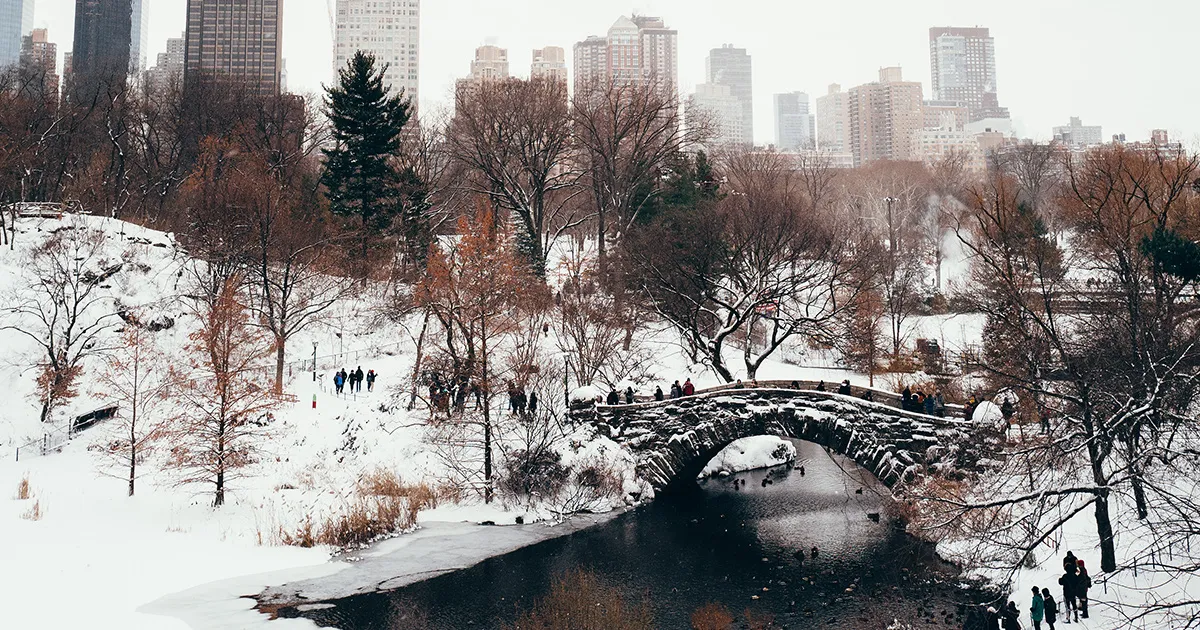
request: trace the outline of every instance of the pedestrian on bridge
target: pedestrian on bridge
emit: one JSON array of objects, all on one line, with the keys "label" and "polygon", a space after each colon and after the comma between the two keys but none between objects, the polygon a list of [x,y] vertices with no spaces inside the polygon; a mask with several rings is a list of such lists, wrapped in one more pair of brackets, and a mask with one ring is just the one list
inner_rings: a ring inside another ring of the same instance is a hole
[{"label": "pedestrian on bridge", "polygon": [[672,385],[670,389],[670,398],[675,399],[680,397],[684,394],[682,388],[677,379]]},{"label": "pedestrian on bridge", "polygon": [[632,387],[627,387],[625,394],[625,398],[626,404],[634,404],[634,391]]},{"label": "pedestrian on bridge", "polygon": [[843,381],[838,390],[837,393],[843,395],[851,395],[852,391],[850,383],[848,379]]},{"label": "pedestrian on bridge", "polygon": [[606,399],[606,404],[611,405],[620,405],[620,396],[615,388],[612,388],[609,393]]},{"label": "pedestrian on bridge", "polygon": [[660,402],[664,400],[664,394],[660,386],[656,386],[656,391],[655,389],[654,397],[655,401],[659,401]]},{"label": "pedestrian on bridge", "polygon": [[690,378],[687,378],[684,385],[683,384],[682,392],[684,396],[692,396],[695,392],[695,387]]},{"label": "pedestrian on bridge", "polygon": [[823,392],[827,391],[827,388],[824,380],[820,380],[816,388],[816,391]]}]

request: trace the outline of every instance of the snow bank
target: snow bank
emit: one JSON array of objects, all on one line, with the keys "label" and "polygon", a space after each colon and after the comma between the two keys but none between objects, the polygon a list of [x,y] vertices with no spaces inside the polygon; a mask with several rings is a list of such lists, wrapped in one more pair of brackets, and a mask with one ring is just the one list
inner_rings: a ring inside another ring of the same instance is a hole
[{"label": "snow bank", "polygon": [[771,467],[793,462],[796,457],[796,448],[791,442],[774,436],[755,436],[737,440],[725,448],[705,466],[700,477],[708,477],[723,473],[735,473]]}]

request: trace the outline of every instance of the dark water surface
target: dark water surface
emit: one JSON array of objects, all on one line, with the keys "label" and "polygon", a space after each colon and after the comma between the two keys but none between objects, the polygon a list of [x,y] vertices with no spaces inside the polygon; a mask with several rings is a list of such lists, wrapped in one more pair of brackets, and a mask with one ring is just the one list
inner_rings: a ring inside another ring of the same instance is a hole
[{"label": "dark water surface", "polygon": [[[741,619],[747,610],[756,616],[772,615],[778,628],[864,630],[885,628],[894,618],[919,628],[962,628],[959,604],[981,600],[986,595],[957,588],[954,569],[938,560],[930,547],[897,530],[887,515],[888,492],[857,465],[808,442],[795,442],[806,474],[789,468],[745,473],[729,479],[704,481],[693,491],[661,497],[650,505],[593,528],[487,560],[476,566],[388,592],[356,596],[325,603],[334,605],[317,610],[283,609],[281,617],[303,616],[323,625],[349,630],[402,629],[409,624],[398,619],[396,611],[417,608],[436,629],[498,628],[512,621],[547,593],[555,577],[577,570],[589,572],[607,584],[619,587],[631,602],[649,601],[658,628],[687,629],[694,610],[715,601]],[[815,560],[810,555],[814,546],[820,550]],[[879,523],[868,516],[879,512]]]}]

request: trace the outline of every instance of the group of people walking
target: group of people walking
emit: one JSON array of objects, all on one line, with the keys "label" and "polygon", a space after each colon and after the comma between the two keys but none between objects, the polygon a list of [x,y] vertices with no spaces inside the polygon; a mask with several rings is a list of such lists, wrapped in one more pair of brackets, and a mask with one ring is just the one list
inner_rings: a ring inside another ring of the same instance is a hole
[{"label": "group of people walking", "polygon": [[360,365],[355,371],[348,372],[343,368],[334,374],[333,380],[336,394],[351,393],[356,393],[361,391],[363,381],[366,380],[368,392],[372,392],[377,375],[372,368],[365,375]]},{"label": "group of people walking", "polygon": [[915,393],[907,385],[901,393],[901,403],[904,410],[933,416],[944,417],[946,408],[944,398],[940,390],[936,391],[931,395],[919,390]]},{"label": "group of people walking", "polygon": [[[1063,560],[1064,575],[1058,580],[1062,587],[1063,623],[1068,624],[1072,622],[1072,613],[1076,622],[1088,618],[1088,591],[1092,585],[1083,560],[1078,558],[1069,550]],[[1047,624],[1048,630],[1055,630],[1059,612],[1058,604],[1049,589],[1033,586],[1029,614],[1033,630],[1041,630],[1043,621]],[[999,610],[993,607],[988,607],[985,627],[989,630],[1022,630],[1021,613],[1016,602],[1010,600]]]},{"label": "group of people walking", "polygon": [[523,388],[510,381],[508,387],[507,393],[509,402],[509,412],[516,414],[537,414],[538,398],[535,391],[531,391],[527,394]]}]

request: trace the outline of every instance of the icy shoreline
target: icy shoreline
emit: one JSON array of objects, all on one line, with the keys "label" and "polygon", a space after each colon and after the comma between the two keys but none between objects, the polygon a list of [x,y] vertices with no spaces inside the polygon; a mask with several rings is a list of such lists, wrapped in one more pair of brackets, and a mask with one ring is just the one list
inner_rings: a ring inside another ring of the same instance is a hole
[{"label": "icy shoreline", "polygon": [[[139,608],[138,612],[176,618],[196,630],[217,630],[265,625],[270,617],[256,609],[257,605],[273,608],[302,605],[398,588],[472,566],[485,560],[608,522],[627,512],[626,508],[602,514],[581,514],[555,525],[543,523],[498,526],[459,522],[426,522],[415,532],[379,543],[361,552],[336,556],[324,564],[233,578],[202,585],[163,597]],[[270,627],[312,628],[316,625],[301,619],[277,619],[270,622]]]}]

